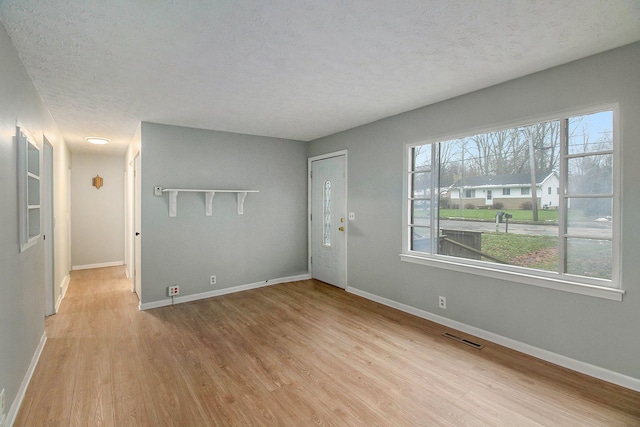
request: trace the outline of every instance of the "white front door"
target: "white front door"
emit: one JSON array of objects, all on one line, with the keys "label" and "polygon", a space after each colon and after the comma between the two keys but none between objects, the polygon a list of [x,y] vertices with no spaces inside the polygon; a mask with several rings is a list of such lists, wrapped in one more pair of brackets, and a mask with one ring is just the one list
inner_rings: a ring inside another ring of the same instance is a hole
[{"label": "white front door", "polygon": [[345,155],[311,161],[311,167],[311,271],[312,277],[322,281],[342,288],[346,288],[346,210]]},{"label": "white front door", "polygon": [[139,153],[134,160],[134,240],[134,283],[135,291],[139,299],[141,300],[141,169],[141,158]]}]

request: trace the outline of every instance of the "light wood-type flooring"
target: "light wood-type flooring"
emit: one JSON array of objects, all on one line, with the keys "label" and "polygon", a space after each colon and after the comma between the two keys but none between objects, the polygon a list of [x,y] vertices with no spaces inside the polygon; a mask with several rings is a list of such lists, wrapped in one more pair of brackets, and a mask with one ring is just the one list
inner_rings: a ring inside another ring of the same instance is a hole
[{"label": "light wood-type flooring", "polygon": [[[372,302],[314,280],[281,284],[204,300],[139,312],[137,299],[121,267],[72,272],[70,287],[57,315],[46,318],[47,341],[14,426],[230,426],[234,425],[295,426],[333,425],[340,426],[464,426],[468,425],[517,426],[593,426],[640,425],[640,393],[602,382]],[[481,351],[442,336],[447,331],[486,345]]]}]

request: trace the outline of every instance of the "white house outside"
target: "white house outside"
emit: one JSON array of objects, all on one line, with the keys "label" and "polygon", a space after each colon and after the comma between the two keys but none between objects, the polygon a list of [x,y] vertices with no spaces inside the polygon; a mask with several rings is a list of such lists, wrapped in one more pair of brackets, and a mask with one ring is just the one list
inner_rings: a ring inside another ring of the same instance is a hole
[{"label": "white house outside", "polygon": [[[521,209],[524,202],[532,203],[531,188],[531,173],[522,174],[481,176],[466,178],[457,182],[443,192],[443,198],[448,199],[450,207],[461,207],[470,208],[472,204],[474,208],[482,208],[492,206],[497,203],[501,203],[504,209]],[[559,202],[559,179],[556,172],[536,172],[536,192],[538,208],[547,209],[557,209]]]}]

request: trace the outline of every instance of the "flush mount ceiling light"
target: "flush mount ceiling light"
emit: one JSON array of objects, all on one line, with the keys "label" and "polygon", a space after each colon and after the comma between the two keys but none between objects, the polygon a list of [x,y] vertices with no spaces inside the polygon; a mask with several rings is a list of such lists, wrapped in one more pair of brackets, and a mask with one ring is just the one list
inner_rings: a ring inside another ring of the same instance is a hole
[{"label": "flush mount ceiling light", "polygon": [[87,137],[85,138],[89,143],[97,145],[104,145],[108,143],[109,143],[110,140],[105,138],[97,137]]}]

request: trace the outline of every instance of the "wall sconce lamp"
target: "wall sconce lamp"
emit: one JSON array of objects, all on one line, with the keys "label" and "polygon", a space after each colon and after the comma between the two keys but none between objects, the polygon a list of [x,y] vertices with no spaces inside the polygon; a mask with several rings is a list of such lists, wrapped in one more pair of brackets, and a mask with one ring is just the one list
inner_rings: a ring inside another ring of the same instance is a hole
[{"label": "wall sconce lamp", "polygon": [[98,175],[95,176],[97,177],[92,178],[92,185],[98,189],[102,186],[103,186],[103,178]]}]

